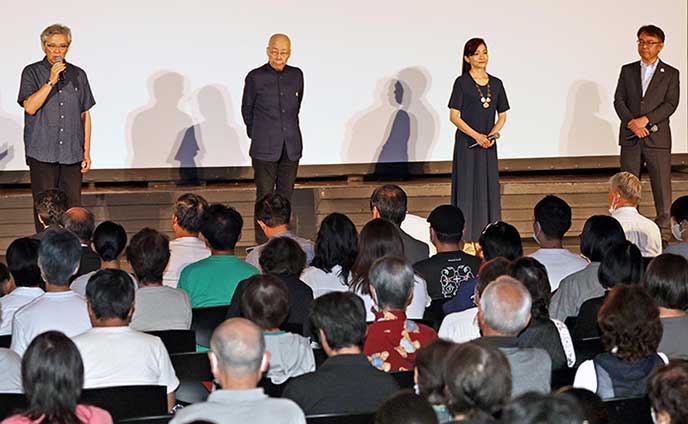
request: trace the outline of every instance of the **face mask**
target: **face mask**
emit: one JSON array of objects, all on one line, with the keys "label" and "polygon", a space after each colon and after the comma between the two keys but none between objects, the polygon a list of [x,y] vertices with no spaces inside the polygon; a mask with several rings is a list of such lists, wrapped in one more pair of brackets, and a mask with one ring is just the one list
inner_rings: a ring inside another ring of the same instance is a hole
[{"label": "face mask", "polygon": [[681,241],[683,241],[682,236],[683,231],[679,223],[676,223],[672,225],[672,234],[676,240]]},{"label": "face mask", "polygon": [[610,215],[613,214],[613,213],[616,209],[616,205],[614,201],[613,201],[610,206],[609,209],[609,213]]},{"label": "face mask", "polygon": [[539,245],[540,245],[540,242],[538,237],[538,233],[540,230],[539,222],[538,224],[536,221],[535,226],[533,236],[532,236],[535,242]]}]

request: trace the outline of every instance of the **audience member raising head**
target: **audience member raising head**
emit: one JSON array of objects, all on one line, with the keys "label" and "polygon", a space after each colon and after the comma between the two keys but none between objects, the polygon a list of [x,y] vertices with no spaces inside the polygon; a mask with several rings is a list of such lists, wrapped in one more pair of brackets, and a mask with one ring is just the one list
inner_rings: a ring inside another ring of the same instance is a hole
[{"label": "audience member raising head", "polygon": [[178,197],[173,207],[172,222],[171,224],[175,239],[170,242],[170,257],[168,265],[163,275],[163,284],[172,287],[177,287],[181,272],[187,265],[207,258],[212,253],[205,243],[198,238],[204,221],[204,212],[208,207],[208,203],[201,195],[187,193]]},{"label": "audience member raising head", "polygon": [[79,269],[77,276],[95,271],[100,268],[100,260],[97,254],[91,248],[91,243],[95,225],[95,218],[92,212],[85,208],[81,207],[72,207],[65,212],[61,218],[61,223],[62,227],[72,232],[79,238],[81,245],[81,257]]},{"label": "audience member raising head", "polygon": [[413,369],[416,353],[421,348],[437,338],[435,331],[429,327],[407,319],[405,311],[412,299],[415,278],[413,269],[403,258],[387,256],[376,260],[371,267],[369,274],[371,295],[379,311],[375,315],[375,322],[369,325],[364,351],[375,368],[385,372],[406,371]]},{"label": "audience member raising head", "polygon": [[664,253],[671,253],[680,255],[688,258],[688,196],[681,196],[672,203],[670,211],[672,228],[672,233],[674,237],[679,243],[669,245],[664,251]]},{"label": "audience member raising head", "polygon": [[37,263],[45,283],[46,293],[33,301],[16,312],[13,320],[11,348],[21,356],[33,338],[39,334],[51,330],[58,330],[70,337],[76,336],[90,328],[85,298],[69,289],[69,281],[78,269],[80,257],[80,243],[76,236],[67,230],[56,228],[47,231],[39,247]]},{"label": "audience member raising head", "polygon": [[228,305],[240,281],[255,275],[259,272],[256,268],[235,256],[235,246],[240,238],[243,225],[243,220],[240,214],[235,209],[219,204],[213,204],[205,210],[201,232],[211,251],[211,256],[188,265],[181,271],[178,286],[189,294],[193,308]]},{"label": "audience member raising head", "polygon": [[442,339],[436,339],[436,340],[421,348],[416,355],[414,374],[414,381],[418,388],[418,393],[426,399],[431,404],[439,422],[444,423],[452,420],[452,415],[447,408],[444,376],[445,368],[447,365],[446,361],[451,351],[456,345],[449,341]]},{"label": "audience member raising head", "polygon": [[162,286],[163,272],[170,258],[169,240],[166,236],[151,228],[144,228],[133,236],[126,251],[127,258],[139,283],[139,288],[136,292],[135,301],[135,311],[131,323],[131,327],[140,331],[155,331],[177,329],[189,329],[191,324],[191,302],[186,292],[180,289]]},{"label": "audience member raising head", "polygon": [[315,242],[315,254],[310,266],[306,268],[300,278],[313,289],[315,298],[332,291],[343,291],[348,290],[348,284],[350,280],[352,268],[358,252],[358,236],[355,224],[345,215],[337,212],[329,214],[321,223]]},{"label": "audience member raising head", "polygon": [[199,422],[234,422],[238,423],[249,422],[259,424],[281,422],[298,424],[305,423],[304,414],[295,403],[287,399],[268,398],[257,385],[263,374],[268,368],[270,360],[270,353],[266,351],[265,339],[261,330],[257,325],[243,318],[233,318],[225,321],[214,332],[211,339],[211,350],[208,354],[213,375],[223,389],[213,391],[208,397],[207,401],[193,404],[177,412],[172,422],[181,424]]},{"label": "audience member raising head", "polygon": [[688,361],[684,360],[675,360],[664,366],[657,369],[650,378],[648,388],[648,392],[652,407],[652,411],[655,423],[660,424],[688,424],[688,376]]},{"label": "audience member raising head", "polygon": [[13,282],[12,286],[17,286],[14,290],[0,298],[0,335],[9,335],[12,331],[12,320],[17,310],[43,294],[41,274],[37,264],[38,252],[40,244],[38,240],[27,238],[21,238],[13,241],[6,250],[6,258],[9,272],[12,277],[9,281]]},{"label": "audience member raising head", "polygon": [[62,215],[67,209],[68,200],[64,191],[57,189],[50,189],[39,193],[34,198],[34,209],[38,221],[43,229],[35,234],[32,238],[42,239],[46,229],[59,226]]},{"label": "audience member raising head", "polygon": [[410,391],[402,391],[387,400],[378,410],[375,416],[375,424],[439,424],[438,419],[431,405],[422,397]]},{"label": "audience member raising head", "polygon": [[359,297],[349,292],[331,292],[315,299],[311,313],[312,325],[328,358],[315,372],[292,379],[284,390],[283,397],[294,400],[307,415],[343,413],[353,414],[374,412],[392,394],[396,392],[399,388],[393,377],[372,367],[362,352],[367,330],[363,303]]},{"label": "audience member raising head", "polygon": [[241,298],[241,309],[244,316],[262,329],[265,335],[266,349],[270,354],[270,364],[267,375],[273,384],[282,384],[290,378],[315,370],[315,361],[309,339],[298,334],[282,331],[279,328],[288,316],[290,305],[290,294],[286,285],[280,278],[267,274],[253,276],[247,281],[246,286]]},{"label": "audience member raising head", "polygon": [[620,223],[612,217],[603,215],[595,215],[586,220],[580,238],[580,251],[590,262],[585,268],[564,278],[560,284],[558,290],[554,292],[550,306],[550,313],[553,318],[563,321],[569,316],[574,317],[578,315],[580,307],[586,300],[604,295],[604,288],[599,284],[598,273],[600,263],[612,246],[626,241],[625,235]]},{"label": "audience member raising head", "polygon": [[507,424],[579,424],[583,422],[583,417],[576,401],[566,397],[533,393],[527,393],[516,399],[506,406],[502,414],[500,422]]}]

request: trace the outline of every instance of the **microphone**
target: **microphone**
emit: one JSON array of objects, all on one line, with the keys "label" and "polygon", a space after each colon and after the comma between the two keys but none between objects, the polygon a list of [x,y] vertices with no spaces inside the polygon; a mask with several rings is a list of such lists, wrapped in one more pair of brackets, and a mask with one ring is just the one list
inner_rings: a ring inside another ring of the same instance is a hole
[{"label": "microphone", "polygon": [[[500,133],[498,132],[494,134],[487,137],[488,140],[493,142],[500,138]],[[470,149],[471,149],[476,147],[480,145],[476,142],[468,147]]]},{"label": "microphone", "polygon": [[[60,56],[56,56],[55,59],[55,63],[60,63],[64,62],[64,58]],[[64,74],[66,73],[66,69],[59,74],[59,79],[60,81],[64,81]],[[66,63],[65,64],[66,66]]]},{"label": "microphone", "polygon": [[[648,123],[646,127],[645,128],[651,133],[655,133],[658,131],[658,127],[656,124]],[[639,138],[634,134],[636,133],[633,133],[625,138],[628,140],[631,140],[635,138]]]}]

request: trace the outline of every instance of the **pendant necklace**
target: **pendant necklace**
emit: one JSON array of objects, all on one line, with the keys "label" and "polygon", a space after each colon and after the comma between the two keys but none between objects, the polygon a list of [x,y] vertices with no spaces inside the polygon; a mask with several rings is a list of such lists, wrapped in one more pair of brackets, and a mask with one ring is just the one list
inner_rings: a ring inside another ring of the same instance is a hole
[{"label": "pendant necklace", "polygon": [[485,109],[489,108],[491,100],[491,90],[489,82],[489,78],[488,77],[488,82],[486,86],[487,87],[487,91],[486,95],[483,95],[481,88],[475,80],[474,81],[476,88],[478,91],[480,97],[480,101]]}]

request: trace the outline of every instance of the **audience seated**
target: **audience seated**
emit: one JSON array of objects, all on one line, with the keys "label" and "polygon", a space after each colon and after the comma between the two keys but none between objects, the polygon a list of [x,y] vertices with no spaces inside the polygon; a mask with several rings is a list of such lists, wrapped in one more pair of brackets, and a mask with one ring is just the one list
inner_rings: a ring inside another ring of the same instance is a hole
[{"label": "audience seated", "polygon": [[659,346],[659,351],[664,353],[670,358],[677,358],[688,359],[688,261],[682,256],[671,254],[662,254],[651,261],[644,277],[644,285],[649,295],[653,297],[659,308],[659,314],[663,329],[663,334]]},{"label": "audience seated", "polygon": [[315,360],[309,339],[300,335],[283,331],[278,328],[286,320],[290,306],[290,298],[289,291],[285,283],[277,277],[270,275],[258,275],[250,279],[241,297],[241,309],[244,316],[262,329],[265,339],[266,349],[270,354],[270,361],[267,376],[273,384],[282,384],[290,378],[309,372],[315,371]]},{"label": "audience seated", "polygon": [[581,306],[573,333],[573,337],[578,340],[588,338],[599,337],[598,318],[598,312],[606,298],[609,289],[621,284],[640,284],[643,276],[643,261],[638,247],[629,241],[626,241],[610,247],[603,258],[598,271],[598,279],[601,285],[605,290],[605,295],[587,300]]},{"label": "audience seated", "polygon": [[139,288],[136,292],[134,314],[130,324],[132,328],[141,331],[154,331],[180,329],[189,329],[192,321],[191,304],[188,294],[183,290],[162,285],[163,272],[170,258],[169,239],[155,230],[146,227],[134,235],[126,251],[127,258],[139,283]]},{"label": "audience seated", "polygon": [[[500,221],[488,225],[483,231],[478,241],[483,254],[484,261],[488,261],[498,257],[502,257],[511,261],[523,256],[523,251],[521,237],[517,229],[513,226],[505,222]],[[459,287],[457,295],[452,299],[445,302],[443,306],[443,311],[448,314],[461,311],[475,307],[473,299],[477,282],[475,278],[466,282]]]},{"label": "audience seated", "polygon": [[641,397],[647,394],[647,381],[652,371],[669,361],[665,355],[656,351],[662,336],[662,326],[659,316],[659,311],[654,301],[641,286],[621,284],[611,289],[599,312],[599,321],[605,353],[599,354],[592,360],[584,361],[577,370],[574,382],[574,387],[584,388],[597,393],[604,400],[622,397]]},{"label": "audience seated", "polygon": [[352,221],[345,215],[336,212],[330,214],[321,222],[315,243],[315,252],[311,265],[304,270],[300,279],[312,288],[315,298],[332,291],[347,291],[351,275],[351,270],[358,252],[358,236],[356,228]]},{"label": "audience seated", "polygon": [[477,342],[498,347],[506,356],[510,364],[512,375],[512,396],[516,397],[526,392],[531,391],[546,393],[550,392],[551,360],[546,351],[538,348],[519,348],[518,334],[526,328],[531,318],[531,298],[529,292],[519,281],[507,276],[501,276],[487,286],[480,298],[478,309],[478,320],[482,336]]},{"label": "audience seated", "polygon": [[429,257],[429,248],[425,243],[412,237],[402,230],[400,227],[405,218],[407,211],[407,196],[404,190],[400,186],[388,184],[375,189],[371,195],[370,200],[370,207],[373,219],[382,218],[392,222],[397,228],[402,239],[404,256],[409,263],[413,264]]},{"label": "audience seated", "polygon": [[609,415],[606,407],[603,401],[597,394],[586,389],[579,388],[575,388],[571,386],[567,386],[557,391],[556,396],[559,397],[564,397],[573,400],[577,403],[580,413],[583,419],[583,423],[592,424],[608,424],[609,420]]},{"label": "audience seated", "polygon": [[101,262],[97,253],[92,250],[91,245],[92,237],[95,227],[95,218],[92,212],[85,208],[81,207],[72,207],[63,214],[60,221],[62,227],[76,235],[79,239],[81,244],[81,256],[79,270],[76,277],[100,269]]},{"label": "audience seated", "polygon": [[188,265],[182,270],[179,279],[178,287],[188,293],[193,308],[229,305],[235,290],[239,282],[260,272],[254,267],[235,256],[235,246],[240,238],[243,225],[243,220],[241,216],[235,209],[219,204],[214,204],[207,208],[204,213],[201,232],[211,251],[211,256]]},{"label": "audience seated", "polygon": [[112,419],[108,412],[95,406],[78,404],[84,381],[84,367],[77,347],[67,336],[57,331],[48,331],[39,335],[30,343],[22,361],[22,384],[28,403],[27,411],[8,418],[2,422],[8,424],[58,423],[112,424]]},{"label": "audience seated", "polygon": [[22,393],[21,364],[21,358],[17,353],[10,349],[4,348],[0,348],[0,375],[2,376],[0,379],[0,393]]},{"label": "audience seated", "polygon": [[563,199],[549,194],[539,201],[534,208],[533,236],[540,248],[529,255],[537,260],[545,266],[549,280],[551,291],[556,290],[564,277],[581,270],[588,265],[588,261],[582,257],[564,248],[562,242],[565,235],[571,226],[572,214],[570,206]]},{"label": "audience seated", "polygon": [[39,248],[38,265],[45,283],[46,293],[36,298],[16,312],[13,319],[11,348],[21,356],[33,338],[46,331],[57,330],[62,332],[69,337],[75,336],[89,329],[91,325],[88,316],[86,301],[81,295],[69,289],[69,282],[71,278],[77,271],[79,266],[81,245],[77,237],[67,230],[57,228],[48,230],[45,234]]},{"label": "audience seated", "polygon": [[429,402],[435,413],[439,423],[445,423],[453,420],[453,415],[448,411],[445,389],[444,373],[447,359],[452,349],[456,346],[454,343],[441,339],[437,339],[417,351],[415,365],[414,381],[417,386],[417,392]]},{"label": "audience seated", "polygon": [[438,337],[435,331],[429,327],[406,318],[406,308],[410,303],[413,295],[414,277],[413,268],[401,257],[394,257],[388,256],[376,260],[370,268],[369,275],[371,296],[376,306],[375,322],[369,325],[364,350],[373,367],[385,372],[408,371],[413,369],[416,353],[420,348]]},{"label": "audience seated", "polygon": [[430,404],[422,397],[410,391],[402,391],[389,399],[379,408],[375,416],[375,424],[438,424],[439,422]]},{"label": "audience seated", "polygon": [[443,339],[449,340],[456,343],[461,343],[473,340],[480,337],[480,330],[477,317],[478,313],[478,307],[482,293],[489,283],[495,280],[500,276],[510,274],[510,261],[502,257],[498,257],[486,262],[482,267],[478,275],[474,296],[472,300],[475,306],[469,309],[458,312],[451,313],[445,317],[439,329],[438,336]]},{"label": "audience seated", "polygon": [[74,342],[80,351],[84,366],[84,388],[91,388],[133,385],[158,385],[167,387],[169,410],[175,405],[175,391],[179,384],[166,349],[161,340],[157,337],[137,331],[128,326],[134,311],[134,300],[135,290],[127,273],[116,269],[100,270],[90,278],[86,293],[89,315],[93,328],[73,338]]},{"label": "audience seated", "polygon": [[628,172],[620,172],[611,177],[609,184],[609,207],[611,216],[618,220],[623,228],[627,239],[638,246],[643,257],[655,257],[662,253],[662,242],[660,229],[656,223],[640,214],[638,208],[641,199],[642,187],[639,178]]},{"label": "audience seated", "polygon": [[678,243],[672,244],[668,246],[664,249],[664,253],[670,253],[679,255],[688,258],[688,196],[681,196],[672,203],[670,211],[672,228],[672,234]]},{"label": "audience seated", "polygon": [[186,193],[177,198],[174,206],[171,224],[175,239],[170,242],[170,259],[163,275],[163,285],[171,287],[177,287],[181,272],[187,265],[205,259],[211,255],[211,251],[199,237],[203,221],[204,210],[209,206],[207,202],[201,195]]},{"label": "audience seated", "polygon": [[512,394],[512,380],[509,363],[503,352],[488,344],[480,344],[476,342],[467,342],[456,346],[450,353],[445,362],[444,380],[446,385],[445,392],[449,409],[456,423],[477,424],[492,422],[493,416],[497,414],[509,400]]},{"label": "audience seated", "polygon": [[686,424],[688,420],[688,361],[682,360],[671,361],[668,365],[659,368],[650,376],[648,387],[648,392],[652,407],[652,413],[656,424]]},{"label": "audience seated", "polygon": [[[312,242],[297,236],[289,230],[289,223],[291,219],[292,208],[289,200],[279,194],[267,194],[262,198],[257,201],[255,207],[254,214],[257,224],[268,239],[268,241],[274,238],[281,237],[290,238],[297,242],[306,255],[306,264],[310,264],[314,256],[314,248]],[[261,270],[259,260],[262,251],[267,244],[267,242],[253,248],[248,254],[245,261]]]},{"label": "audience seated", "polygon": [[[350,289],[364,299],[367,321],[373,321],[375,318],[372,299],[370,293],[369,271],[374,261],[384,256],[395,256],[404,257],[403,243],[398,228],[387,219],[377,218],[368,222],[362,229],[359,235],[359,242],[358,255],[352,269],[352,278]],[[415,275],[414,280],[412,300],[406,311],[407,318],[422,320],[426,307],[430,305],[431,300],[427,294],[426,283],[421,277]]]},{"label": "audience seated", "polygon": [[8,267],[4,263],[0,263],[0,299],[4,297],[14,291],[16,287],[15,283],[9,271]]},{"label": "audience seated", "polygon": [[272,423],[305,424],[304,414],[295,403],[287,399],[270,399],[257,384],[263,373],[267,370],[270,358],[261,329],[250,321],[240,318],[234,318],[226,321],[214,331],[211,341],[211,350],[208,354],[213,375],[222,389],[213,391],[205,402],[196,403],[177,412],[171,423],[176,424],[192,423],[197,422],[274,424]]},{"label": "audience seated", "polygon": [[12,322],[15,312],[36,298],[44,294],[43,288],[39,287],[43,284],[37,262],[40,243],[37,239],[21,238],[13,241],[6,250],[6,258],[10,274],[16,288],[10,293],[0,297],[0,335],[8,335],[12,333]]},{"label": "audience seated", "polygon": [[30,237],[34,239],[42,240],[47,230],[60,227],[60,222],[62,215],[67,209],[68,200],[65,192],[59,189],[49,189],[37,194],[34,198],[34,209],[38,222],[43,228]]},{"label": "audience seated", "polygon": [[294,400],[307,415],[344,413],[357,414],[374,412],[390,395],[396,392],[399,388],[393,377],[374,368],[362,352],[367,330],[363,303],[359,297],[352,293],[344,292],[331,292],[314,300],[311,316],[314,329],[319,336],[320,342],[328,358],[316,371],[290,380],[282,397]]},{"label": "audience seated", "polygon": [[438,253],[428,259],[415,263],[414,268],[419,275],[425,279],[429,296],[433,300],[453,298],[457,293],[460,286],[477,275],[480,265],[481,259],[462,251],[464,243],[462,239],[465,221],[462,211],[457,207],[449,205],[442,205],[435,208],[429,215],[427,220],[430,225],[430,238]]},{"label": "audience seated", "polygon": [[[93,233],[93,238],[92,245],[99,258],[100,264],[100,269],[121,269],[120,257],[124,251],[127,241],[127,235],[125,229],[120,225],[111,221],[105,221],[98,225]],[[87,284],[90,278],[97,271],[91,271],[76,278],[70,285],[71,290],[85,296]],[[135,277],[130,274],[134,288],[138,287]]]},{"label": "audience seated", "polygon": [[530,257],[523,257],[518,259],[511,264],[511,276],[521,282],[530,293],[532,302],[531,311],[531,319],[527,327],[518,335],[519,347],[526,348],[539,348],[545,350],[549,355],[552,362],[552,371],[574,366],[576,359],[572,340],[569,332],[564,323],[550,319],[548,307],[551,295],[547,270],[537,259]]},{"label": "audience seated", "polygon": [[578,317],[580,306],[587,300],[604,295],[605,289],[601,285],[598,278],[598,272],[601,261],[613,245],[624,242],[626,238],[620,223],[612,217],[601,215],[596,215],[586,219],[580,239],[580,251],[590,262],[585,268],[566,277],[562,280],[558,288],[553,294],[550,306],[550,317],[564,322],[569,317]]},{"label": "audience seated", "polygon": [[575,400],[565,397],[533,393],[527,393],[516,399],[506,406],[502,414],[500,422],[507,424],[579,424],[583,422],[583,417],[579,407]]}]

